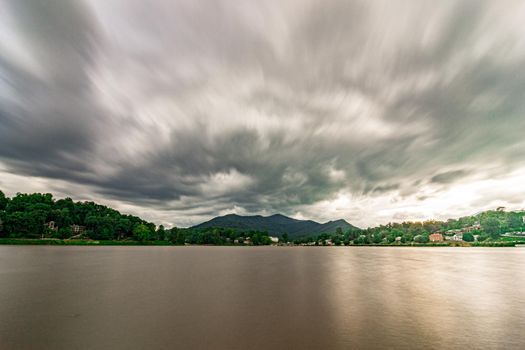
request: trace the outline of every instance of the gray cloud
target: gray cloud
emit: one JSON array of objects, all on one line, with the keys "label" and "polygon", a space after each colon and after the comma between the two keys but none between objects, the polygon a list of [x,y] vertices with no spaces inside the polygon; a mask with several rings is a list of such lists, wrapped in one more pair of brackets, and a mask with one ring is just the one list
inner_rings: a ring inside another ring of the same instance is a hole
[{"label": "gray cloud", "polygon": [[84,163],[88,157],[95,141],[92,137],[94,123],[101,120],[103,112],[97,109],[91,94],[91,86],[86,72],[93,63],[93,43],[95,30],[92,26],[83,6],[66,1],[16,1],[9,4],[17,37],[12,37],[13,42],[21,43],[35,64],[29,70],[13,57],[7,55],[0,57],[0,71],[3,83],[8,87],[14,99],[9,99],[0,95],[0,154],[6,162],[22,174],[53,177],[68,176],[69,173],[88,171]]},{"label": "gray cloud", "polygon": [[463,177],[468,174],[468,171],[462,170],[456,170],[454,171],[449,171],[441,173],[438,174],[432,177],[430,181],[434,183],[436,183],[445,184],[450,183],[459,178]]},{"label": "gray cloud", "polygon": [[[116,0],[110,1],[70,2],[11,1],[4,16],[4,46],[0,58],[0,161],[8,173],[61,181],[61,193],[81,185],[96,199],[130,204],[181,216],[169,222],[190,223],[236,208],[244,212],[308,213],[314,219],[324,216],[315,209],[345,192],[365,202],[379,196],[390,196],[392,204],[414,195],[423,202],[436,196],[442,185],[453,186],[469,176],[480,180],[511,172],[525,165],[523,133],[525,129],[525,75],[519,73],[525,62],[525,42],[520,30],[525,13],[519,2],[508,1],[497,6],[487,1],[440,2],[334,1],[242,3],[223,1],[198,4],[185,1],[155,1],[151,4]],[[341,214],[348,217],[355,208]]]}]

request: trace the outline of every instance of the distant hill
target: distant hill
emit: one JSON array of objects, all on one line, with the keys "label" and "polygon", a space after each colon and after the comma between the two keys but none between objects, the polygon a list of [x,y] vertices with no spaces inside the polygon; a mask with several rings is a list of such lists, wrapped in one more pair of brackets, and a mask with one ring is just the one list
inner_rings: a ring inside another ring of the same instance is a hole
[{"label": "distant hill", "polygon": [[208,221],[192,227],[194,229],[200,229],[216,227],[217,228],[230,228],[242,230],[250,230],[267,231],[269,234],[281,236],[282,234],[287,233],[291,239],[309,236],[315,236],[324,233],[334,233],[339,226],[344,232],[351,228],[357,229],[358,228],[341,219],[324,223],[320,223],[310,220],[298,220],[279,214],[272,215],[267,217],[258,215],[254,216],[242,216],[234,214],[229,214],[224,216],[216,217]]}]

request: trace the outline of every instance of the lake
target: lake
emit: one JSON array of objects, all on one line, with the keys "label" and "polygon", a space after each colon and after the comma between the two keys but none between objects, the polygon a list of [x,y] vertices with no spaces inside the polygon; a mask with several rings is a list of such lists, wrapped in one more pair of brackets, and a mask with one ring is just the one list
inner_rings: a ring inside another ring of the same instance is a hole
[{"label": "lake", "polygon": [[0,246],[0,349],[359,349],[525,349],[525,248],[307,247],[170,247]]}]

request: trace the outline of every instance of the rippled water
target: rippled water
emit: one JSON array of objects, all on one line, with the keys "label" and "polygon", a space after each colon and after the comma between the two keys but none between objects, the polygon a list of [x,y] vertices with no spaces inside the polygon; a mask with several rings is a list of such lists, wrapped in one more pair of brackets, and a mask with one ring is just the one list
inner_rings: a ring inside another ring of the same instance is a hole
[{"label": "rippled water", "polygon": [[0,246],[0,349],[368,349],[525,349],[525,248],[416,248],[327,247],[73,247]]}]

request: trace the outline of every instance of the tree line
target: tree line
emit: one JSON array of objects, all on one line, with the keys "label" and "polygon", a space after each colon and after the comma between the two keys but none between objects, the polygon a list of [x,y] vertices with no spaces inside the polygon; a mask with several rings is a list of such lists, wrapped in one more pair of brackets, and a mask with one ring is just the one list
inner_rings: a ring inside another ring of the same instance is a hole
[{"label": "tree line", "polygon": [[[207,244],[214,245],[237,244],[266,245],[272,242],[267,232],[224,228],[193,229],[189,228],[165,228],[146,221],[136,216],[122,214],[116,210],[90,201],[76,202],[69,198],[55,200],[50,193],[17,194],[10,199],[0,190],[0,238],[49,238],[68,239],[77,237],[98,240],[130,240],[144,242],[162,241],[172,244]],[[294,240],[294,244],[325,244],[329,242],[334,245],[407,243],[429,243],[429,235],[435,233],[449,233],[453,230],[461,230],[468,227],[476,227],[463,235],[463,241],[474,241],[475,234],[478,241],[495,240],[502,234],[508,232],[525,231],[524,217],[525,212],[509,212],[502,210],[482,212],[481,214],[443,221],[430,220],[421,222],[390,223],[365,229],[353,228],[345,232],[339,227],[332,235],[328,233]],[[290,242],[289,236],[285,233],[280,236],[280,242]]]},{"label": "tree line", "polygon": [[[270,244],[271,240],[266,232],[252,231],[243,232],[231,229],[220,229],[212,228],[199,230],[178,228],[165,229],[163,225],[157,226],[136,216],[122,214],[116,210],[90,201],[76,202],[69,198],[55,200],[51,194],[47,193],[43,194],[39,193],[29,194],[18,193],[12,198],[6,197],[4,193],[0,190],[0,238],[27,238],[38,239],[45,238],[68,239],[74,237],[98,240],[131,240],[143,242],[160,241],[168,242],[172,244],[211,244],[215,245],[230,244],[244,244],[261,245]],[[74,232],[75,226],[79,232]]]},{"label": "tree line", "polygon": [[[71,238],[74,234],[72,226],[76,225],[81,227],[84,235],[89,238],[99,240],[112,240],[130,238],[143,231],[155,232],[155,225],[132,215],[124,215],[111,208],[88,201],[84,202],[75,202],[70,198],[55,200],[50,193],[43,194],[39,193],[29,194],[18,193],[13,198],[8,198],[0,190],[0,237],[15,238]],[[54,223],[54,227],[48,227],[50,222]]]},{"label": "tree line", "polygon": [[525,231],[525,225],[524,221],[525,211],[516,211],[492,210],[475,215],[462,217],[458,219],[450,219],[445,221],[431,220],[416,222],[409,221],[400,223],[390,223],[364,229],[351,229],[345,232],[338,228],[334,234],[324,234],[314,237],[306,237],[292,241],[296,244],[306,244],[310,243],[323,244],[330,242],[335,245],[364,244],[390,244],[396,242],[396,237],[400,243],[428,243],[430,234],[439,233],[446,235],[453,235],[455,231],[461,231],[467,228],[475,228],[467,232],[462,233],[462,241],[473,242],[476,235],[477,241],[497,240],[504,233]]}]

